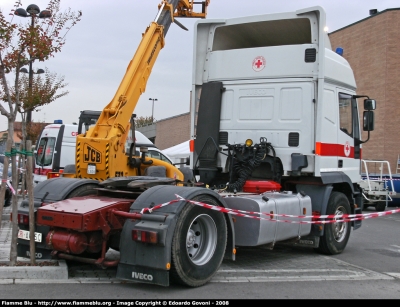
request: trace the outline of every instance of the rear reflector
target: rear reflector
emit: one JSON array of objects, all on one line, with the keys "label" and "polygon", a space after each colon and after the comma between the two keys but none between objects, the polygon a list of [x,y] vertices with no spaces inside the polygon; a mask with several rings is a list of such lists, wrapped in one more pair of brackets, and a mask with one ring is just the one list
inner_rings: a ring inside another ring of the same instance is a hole
[{"label": "rear reflector", "polygon": [[60,173],[58,172],[49,172],[47,175],[47,179],[55,178],[60,177]]},{"label": "rear reflector", "polygon": [[132,230],[132,240],[135,241],[146,243],[150,243],[154,244],[158,243],[158,236],[157,232],[150,231],[136,230]]},{"label": "rear reflector", "polygon": [[18,214],[18,219],[17,223],[20,224],[29,225],[29,215],[22,214]]}]

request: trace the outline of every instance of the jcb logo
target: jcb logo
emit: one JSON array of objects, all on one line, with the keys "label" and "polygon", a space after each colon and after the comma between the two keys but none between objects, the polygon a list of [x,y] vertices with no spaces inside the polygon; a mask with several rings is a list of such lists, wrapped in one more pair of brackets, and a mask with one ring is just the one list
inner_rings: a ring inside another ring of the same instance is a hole
[{"label": "jcb logo", "polygon": [[86,144],[84,146],[84,162],[91,163],[101,163],[101,155],[100,151],[97,150],[90,146]]}]

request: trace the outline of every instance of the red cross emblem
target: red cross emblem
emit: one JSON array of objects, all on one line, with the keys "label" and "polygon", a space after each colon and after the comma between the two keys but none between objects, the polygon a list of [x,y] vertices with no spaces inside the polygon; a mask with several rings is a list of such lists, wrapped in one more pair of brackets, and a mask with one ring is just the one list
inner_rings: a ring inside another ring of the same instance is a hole
[{"label": "red cross emblem", "polygon": [[253,60],[252,65],[252,67],[254,71],[258,72],[264,69],[266,64],[266,61],[264,57],[262,56],[258,56]]},{"label": "red cross emblem", "polygon": [[350,155],[351,149],[351,148],[348,142],[346,140],[346,144],[344,146],[344,152],[346,157],[348,157]]}]

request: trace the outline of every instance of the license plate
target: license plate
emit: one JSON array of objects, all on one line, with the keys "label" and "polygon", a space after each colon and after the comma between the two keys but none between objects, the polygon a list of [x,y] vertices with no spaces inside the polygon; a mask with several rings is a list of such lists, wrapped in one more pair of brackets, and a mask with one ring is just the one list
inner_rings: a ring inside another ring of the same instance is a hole
[{"label": "license plate", "polygon": [[92,175],[96,174],[96,166],[94,165],[88,165],[87,172],[87,174],[91,174]]},{"label": "license plate", "polygon": [[[30,236],[29,231],[21,230],[19,230],[18,235],[18,237],[19,239],[30,240]],[[35,232],[35,242],[42,242],[42,234],[40,233]]]}]

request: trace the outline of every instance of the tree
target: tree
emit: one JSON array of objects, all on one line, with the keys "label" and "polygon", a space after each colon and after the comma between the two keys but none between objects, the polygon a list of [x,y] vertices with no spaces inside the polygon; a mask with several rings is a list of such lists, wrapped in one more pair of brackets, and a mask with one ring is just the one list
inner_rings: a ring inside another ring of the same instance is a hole
[{"label": "tree", "polygon": [[[19,70],[25,65],[29,65],[35,61],[43,61],[55,56],[56,53],[60,52],[65,43],[67,35],[72,27],[76,25],[80,20],[82,14],[80,11],[74,12],[69,9],[64,12],[60,12],[60,4],[61,0],[50,0],[45,12],[47,18],[43,19],[38,18],[37,22],[33,22],[35,17],[40,17],[31,12],[29,13],[32,18],[30,23],[22,23],[23,19],[18,20],[19,24],[13,23],[15,15],[20,15],[18,8],[22,7],[21,1],[16,1],[14,8],[9,15],[12,16],[10,22],[6,18],[1,10],[0,13],[0,95],[3,99],[0,102],[0,113],[8,119],[8,137],[6,151],[13,159],[16,152],[13,139],[14,131],[14,123],[18,112],[20,112],[24,123],[26,111],[37,108],[40,104],[50,103],[52,100],[39,95],[39,91],[34,91],[33,83],[27,95],[20,86],[24,82]],[[13,243],[11,247],[10,260],[11,265],[15,264],[16,256],[16,235],[17,227],[14,217],[16,215],[17,201],[15,194],[12,202],[13,210]],[[2,183],[0,191],[0,216],[3,212],[3,208],[5,191],[5,175],[8,169],[8,163],[5,162]],[[14,189],[17,190],[17,183],[18,183],[15,163],[13,163],[12,180]],[[6,78],[14,78],[14,85],[10,86]],[[30,201],[33,205],[33,192],[28,190]],[[23,124],[23,136],[26,137],[26,131]],[[26,153],[30,152],[30,148],[28,148]],[[52,97],[57,97],[54,93]]]},{"label": "tree", "polygon": [[[44,77],[40,74],[34,76],[33,79],[32,86],[29,85],[29,78],[26,74],[19,77],[17,89],[19,89],[19,99],[22,105],[20,113],[25,113],[28,111],[40,111],[38,108],[46,105],[68,94],[68,91],[58,92],[65,88],[68,84],[64,82],[64,76],[58,77],[56,73],[51,73],[46,67]],[[25,141],[25,136],[29,136],[29,138],[34,145],[45,123],[40,124],[32,122],[28,122],[23,130],[24,132],[17,136],[22,140]],[[17,91],[15,86],[11,86],[10,89],[11,98],[14,104],[16,101],[16,95]],[[6,97],[2,97],[3,101],[6,101]]]},{"label": "tree", "polygon": [[[40,135],[41,132],[46,125],[48,125],[49,124],[42,121],[43,122],[34,122],[34,121],[27,125],[26,133],[29,137],[29,138],[32,142],[32,144],[35,144]],[[17,137],[22,140],[23,138],[23,136],[22,131],[17,133]]]},{"label": "tree", "polygon": [[[39,74],[33,77],[32,87],[29,86],[29,76],[25,75],[20,76],[17,87],[19,90],[19,99],[22,105],[20,113],[37,110],[37,108],[48,104],[68,94],[68,91],[64,91],[60,93],[58,91],[66,87],[68,84],[64,83],[64,76],[58,77],[56,73],[51,73],[46,67],[45,72],[43,77]],[[11,91],[12,99],[15,103],[16,99],[16,88],[12,86]]]},{"label": "tree", "polygon": [[135,119],[135,127],[137,128],[147,126],[152,124],[157,120],[154,120],[152,116],[146,117],[140,116],[142,117],[136,118]]}]

